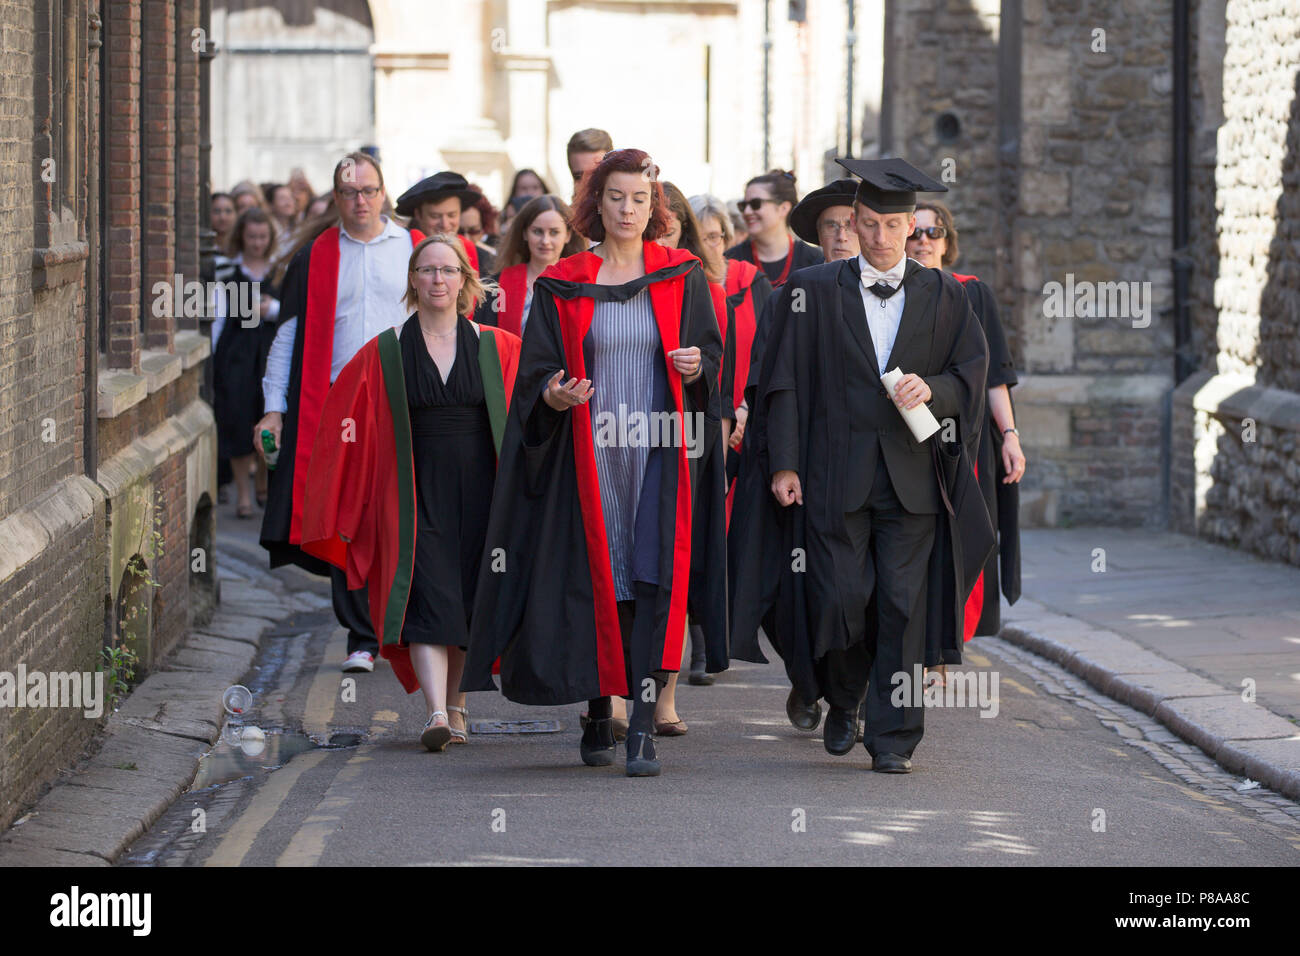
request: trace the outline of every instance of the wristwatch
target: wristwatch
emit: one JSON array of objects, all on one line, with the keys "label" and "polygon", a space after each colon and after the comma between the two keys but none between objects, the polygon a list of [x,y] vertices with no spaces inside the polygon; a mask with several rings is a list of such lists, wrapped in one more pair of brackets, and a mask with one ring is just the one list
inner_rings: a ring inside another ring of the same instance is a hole
[{"label": "wristwatch", "polygon": [[1003,430],[1002,434],[1013,433],[1019,436],[1018,428],[1012,427]]}]

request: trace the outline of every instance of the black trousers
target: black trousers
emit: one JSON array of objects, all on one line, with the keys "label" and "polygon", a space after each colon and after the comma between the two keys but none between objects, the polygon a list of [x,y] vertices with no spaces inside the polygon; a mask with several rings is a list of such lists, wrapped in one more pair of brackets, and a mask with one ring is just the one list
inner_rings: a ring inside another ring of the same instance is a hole
[{"label": "black trousers", "polygon": [[938,516],[906,512],[894,491],[882,454],[878,459],[872,489],[862,508],[846,515],[847,530],[853,544],[858,567],[872,594],[864,619],[865,636],[844,650],[828,652],[818,664],[820,681],[829,705],[856,712],[866,694],[865,746],[871,754],[894,753],[910,757],[923,735],[924,707],[894,706],[890,699],[897,685],[893,675],[906,674],[909,692],[915,666],[924,664],[928,564]]},{"label": "black trousers", "polygon": [[[654,668],[651,657],[658,587],[640,582],[634,582],[635,599],[617,603],[628,686],[628,695],[632,702],[632,711],[629,718],[630,732],[650,732],[653,727],[653,716],[658,695],[667,682]],[[588,714],[593,718],[608,717],[611,712],[610,697],[589,700]]]},{"label": "black trousers", "polygon": [[330,574],[333,607],[339,624],[348,630],[347,655],[360,651],[366,651],[377,657],[379,653],[379,644],[371,622],[368,601],[368,592],[366,587],[355,590],[347,589],[347,573],[331,565]]}]

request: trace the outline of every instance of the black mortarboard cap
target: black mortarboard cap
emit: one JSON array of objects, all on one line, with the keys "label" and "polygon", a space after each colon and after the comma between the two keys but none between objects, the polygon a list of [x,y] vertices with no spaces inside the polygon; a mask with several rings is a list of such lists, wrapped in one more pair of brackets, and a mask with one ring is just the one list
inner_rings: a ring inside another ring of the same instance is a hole
[{"label": "black mortarboard cap", "polygon": [[836,159],[837,163],[861,179],[855,197],[860,202],[877,212],[884,214],[911,211],[915,205],[917,192],[947,192],[947,187],[923,173],[904,160],[896,158],[874,160]]},{"label": "black mortarboard cap", "polygon": [[799,238],[813,245],[818,245],[817,219],[825,209],[835,206],[851,206],[858,186],[854,180],[845,178],[834,181],[805,195],[793,209],[790,214],[790,226]]}]

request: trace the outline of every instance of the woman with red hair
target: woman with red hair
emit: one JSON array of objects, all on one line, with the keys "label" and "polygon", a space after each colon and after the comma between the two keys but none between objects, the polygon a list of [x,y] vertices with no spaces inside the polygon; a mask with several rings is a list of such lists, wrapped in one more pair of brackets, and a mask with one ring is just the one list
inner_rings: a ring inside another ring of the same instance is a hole
[{"label": "woman with red hair", "polygon": [[615,759],[610,696],[619,695],[634,701],[625,745],[628,776],[656,776],[660,771],[652,737],[655,702],[667,678],[681,663],[696,500],[703,493],[721,498],[722,486],[699,482],[699,454],[719,437],[718,372],[722,346],[707,280],[696,256],[655,243],[668,227],[665,198],[650,156],[637,149],[611,151],[581,180],[573,227],[598,244],[547,269],[536,281],[497,474],[463,690],[493,690],[492,667],[499,657],[504,696],[521,703],[551,705],[588,700],[589,716],[579,751],[588,766],[609,766]]}]

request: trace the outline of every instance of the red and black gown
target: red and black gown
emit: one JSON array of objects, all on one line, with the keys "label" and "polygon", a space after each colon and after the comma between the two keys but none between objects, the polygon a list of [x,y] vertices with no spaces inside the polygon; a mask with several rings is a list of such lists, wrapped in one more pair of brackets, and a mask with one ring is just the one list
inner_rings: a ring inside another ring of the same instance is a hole
[{"label": "red and black gown", "polygon": [[400,332],[403,371],[410,418],[417,512],[414,567],[402,638],[404,642],[468,647],[468,625],[486,532],[496,465],[496,455],[478,360],[479,340],[467,318],[457,318],[456,355],[445,384],[423,340],[417,316],[410,317]]},{"label": "red and black gown", "polygon": [[727,258],[749,263],[762,270],[774,290],[783,286],[794,271],[808,266],[822,264],[825,260],[821,249],[792,236],[788,253],[783,258],[769,262],[759,260],[753,249],[752,241],[748,238],[726,250],[723,255]]},{"label": "red and black gown", "polygon": [[[718,439],[718,370],[722,347],[711,295],[698,258],[647,240],[643,249],[645,276],[617,286],[596,284],[601,259],[589,250],[561,260],[537,279],[500,455],[462,691],[493,690],[492,663],[500,658],[501,691],[512,701],[537,705],[562,704],[630,693],[620,617],[603,506],[590,402],[556,413],[541,397],[554,372],[583,379],[594,366],[593,320],[596,302],[626,302],[647,289],[659,337],[657,360],[669,411],[700,418],[705,446]],[[658,530],[646,552],[657,566],[650,626],[650,670],[660,674],[680,667],[692,557],[693,515],[698,495],[712,495],[715,514],[722,509],[722,481],[702,481],[702,462],[682,444],[658,449],[658,493],[643,488],[638,507],[637,527]],[[693,383],[684,383],[666,353],[690,345],[701,348],[701,374]],[[709,649],[710,670],[726,669],[726,641]],[[709,592],[725,593],[725,565],[714,561]],[[594,389],[602,389],[599,369],[592,372]],[[722,554],[726,543],[715,542],[710,553]]]}]

